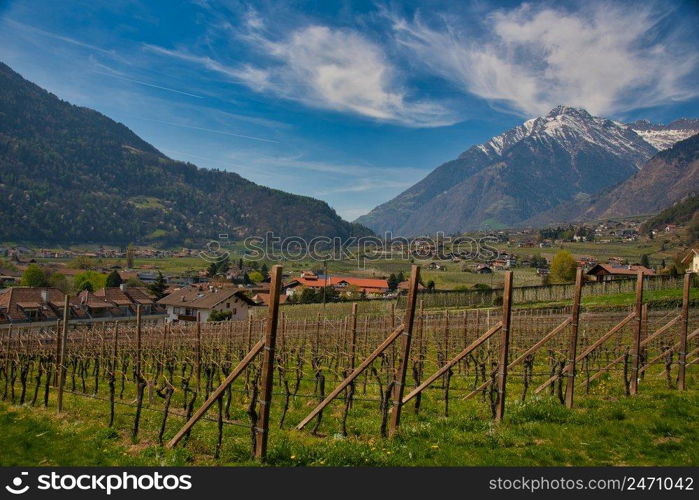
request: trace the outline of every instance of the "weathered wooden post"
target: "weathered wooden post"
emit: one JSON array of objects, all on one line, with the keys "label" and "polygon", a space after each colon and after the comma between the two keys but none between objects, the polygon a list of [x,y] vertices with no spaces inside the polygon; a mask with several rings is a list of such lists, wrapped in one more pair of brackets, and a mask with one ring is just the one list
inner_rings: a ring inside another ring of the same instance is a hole
[{"label": "weathered wooden post", "polygon": [[65,346],[69,317],[69,295],[66,295],[64,299],[64,305],[62,330],[58,340],[59,344],[58,348],[57,365],[58,386],[57,399],[57,411],[60,413],[63,407],[63,393],[65,378],[64,364]]},{"label": "weathered wooden post", "polygon": [[686,390],[686,367],[687,345],[688,322],[689,316],[689,300],[691,284],[692,274],[688,273],[684,276],[683,299],[681,316],[680,337],[680,345],[678,354],[679,356],[678,362],[679,366],[678,381],[678,390]]},{"label": "weathered wooden post", "polygon": [[261,385],[262,391],[260,403],[261,409],[257,422],[255,456],[262,461],[266,458],[269,427],[269,419],[273,385],[276,335],[279,311],[279,298],[281,285],[282,265],[274,265],[271,272],[270,299],[264,344],[264,351],[261,372]]},{"label": "weathered wooden post", "polygon": [[[56,324],[56,343],[55,358],[56,368],[53,375],[53,386],[56,387],[58,386],[58,372],[57,365],[60,353],[61,324],[61,319],[57,319]],[[11,325],[9,332],[11,335]]]},{"label": "weathered wooden post", "polygon": [[[8,328],[6,345],[4,351],[5,358],[4,363],[4,367],[5,385],[6,389],[9,381],[11,350],[12,325],[9,325]],[[60,336],[57,324],[57,343]]]},{"label": "weathered wooden post", "polygon": [[141,378],[141,356],[142,334],[141,304],[137,304],[136,309],[136,368],[135,366],[136,372],[137,382],[139,382]]},{"label": "weathered wooden post", "polygon": [[635,307],[635,318],[636,322],[634,332],[632,348],[632,365],[630,391],[630,395],[636,395],[638,391],[638,382],[640,362],[640,347],[642,330],[643,326],[642,321],[643,293],[644,279],[642,270],[637,273]]},{"label": "weathered wooden post", "polygon": [[568,364],[570,367],[568,373],[565,401],[567,408],[573,408],[574,404],[574,394],[576,370],[577,343],[578,337],[579,318],[581,295],[583,283],[583,268],[579,267],[576,272],[576,278],[573,302],[572,308],[571,325],[568,353]]},{"label": "weathered wooden post", "polygon": [[498,423],[503,420],[505,411],[506,385],[508,361],[511,314],[512,283],[513,279],[512,271],[507,271],[505,275],[505,280],[503,294],[503,304],[501,336],[500,357],[498,371],[498,396],[495,419]]},{"label": "weathered wooden post", "polygon": [[402,334],[401,349],[401,357],[395,384],[393,390],[393,404],[390,421],[389,432],[389,438],[395,435],[400,424],[400,419],[402,407],[402,403],[407,370],[410,363],[410,354],[411,340],[414,321],[417,297],[417,290],[420,278],[420,267],[414,264],[411,269],[411,275],[409,285],[409,291],[407,307],[404,322],[404,330]]},{"label": "weathered wooden post", "polygon": [[642,340],[646,339],[648,336],[648,322],[649,320],[648,315],[649,311],[648,309],[648,305],[647,303],[642,305]]},{"label": "weathered wooden post", "polygon": [[352,304],[351,316],[350,335],[350,349],[349,370],[351,371],[355,369],[356,355],[357,326],[357,304],[356,302]]},{"label": "weathered wooden post", "polygon": [[196,383],[197,393],[200,394],[201,392],[201,317],[200,312],[196,312],[195,347],[195,369]]}]

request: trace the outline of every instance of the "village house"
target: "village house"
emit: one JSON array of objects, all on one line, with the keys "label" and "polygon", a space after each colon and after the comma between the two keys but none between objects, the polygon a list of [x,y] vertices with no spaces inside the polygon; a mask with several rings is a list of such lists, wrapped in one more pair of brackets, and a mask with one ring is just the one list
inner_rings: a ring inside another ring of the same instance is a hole
[{"label": "village house", "polygon": [[332,287],[341,293],[346,293],[352,291],[362,292],[369,297],[377,297],[385,295],[389,290],[389,286],[387,280],[383,279],[378,279],[360,278],[344,276],[320,276],[310,273],[302,273],[301,277],[292,280],[284,286],[286,295],[293,296],[300,289],[304,287],[318,289],[328,286]]},{"label": "village house", "polygon": [[20,284],[19,283],[21,279],[22,273],[21,271],[4,268],[0,268],[0,288],[10,285]]},{"label": "village house", "polygon": [[249,318],[250,309],[256,306],[255,302],[247,296],[244,290],[232,287],[219,288],[212,285],[192,285],[177,290],[160,300],[157,304],[166,307],[166,322],[193,321],[206,322],[213,311],[231,312],[231,320],[245,320]]},{"label": "village house", "polygon": [[[269,306],[271,297],[271,293],[264,293],[260,292],[255,294],[251,299],[259,306]],[[286,303],[289,298],[289,296],[285,294],[281,294],[279,297],[279,303],[282,304]]]},{"label": "village house", "polygon": [[[116,320],[135,316],[137,305],[141,305],[142,317],[151,320],[164,319],[164,308],[157,306],[153,298],[142,290],[131,290],[127,293],[118,288],[106,288],[93,293],[86,290],[71,298],[69,316],[72,321],[78,320],[88,323],[99,321]],[[62,318],[65,295],[59,288],[15,287],[0,292],[0,323],[50,323]]]},{"label": "village house", "polygon": [[103,288],[93,293],[93,295],[98,298],[114,304],[121,310],[121,314],[125,316],[136,314],[137,306],[141,305],[141,315],[160,315],[165,313],[165,308],[158,305],[156,300],[145,287],[132,287],[124,283],[118,287],[113,287]]},{"label": "village house", "polygon": [[585,274],[596,281],[609,281],[617,279],[628,279],[634,277],[640,272],[642,272],[644,276],[652,276],[656,273],[652,270],[640,265],[633,265],[617,266],[609,264],[596,264]]},{"label": "village house", "polygon": [[493,272],[492,268],[486,264],[477,264],[474,268],[474,272],[478,274],[492,274]]},{"label": "village house", "polygon": [[[8,324],[38,322],[54,322],[63,317],[63,309],[65,297],[64,293],[56,288],[44,288],[14,287],[0,292],[0,324]],[[82,318],[86,316],[76,307],[71,304],[69,314],[72,319]]]},{"label": "village house", "polygon": [[699,246],[696,246],[689,251],[683,259],[681,263],[687,266],[687,272],[699,273]]}]

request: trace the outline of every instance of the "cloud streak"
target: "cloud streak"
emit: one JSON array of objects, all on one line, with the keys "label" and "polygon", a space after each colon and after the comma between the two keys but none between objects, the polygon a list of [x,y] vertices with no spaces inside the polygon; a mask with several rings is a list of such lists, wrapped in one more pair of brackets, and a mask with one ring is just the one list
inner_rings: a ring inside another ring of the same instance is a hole
[{"label": "cloud streak", "polygon": [[245,42],[264,59],[264,63],[228,65],[212,58],[150,45],[145,46],[147,50],[197,64],[228,77],[231,82],[244,84],[254,91],[302,103],[310,107],[350,113],[380,121],[390,122],[413,127],[434,127],[454,124],[459,118],[439,102],[413,98],[401,85],[398,71],[387,58],[381,46],[355,31],[318,25],[309,25],[294,29],[278,40],[266,37],[260,16],[248,14],[245,32],[236,32],[234,36]]},{"label": "cloud streak", "polygon": [[437,22],[427,22],[418,15],[410,20],[388,13],[398,43],[410,53],[411,59],[423,62],[426,70],[443,78],[464,91],[528,116],[542,114],[558,104],[581,106],[596,114],[612,114],[692,98],[699,93],[696,86],[688,79],[697,69],[697,54],[675,33],[659,34],[658,21],[663,18],[652,7],[635,4],[633,8],[601,4],[586,4],[584,12],[524,4],[517,9],[493,11],[483,22],[485,37],[476,37],[454,18],[443,18]]}]

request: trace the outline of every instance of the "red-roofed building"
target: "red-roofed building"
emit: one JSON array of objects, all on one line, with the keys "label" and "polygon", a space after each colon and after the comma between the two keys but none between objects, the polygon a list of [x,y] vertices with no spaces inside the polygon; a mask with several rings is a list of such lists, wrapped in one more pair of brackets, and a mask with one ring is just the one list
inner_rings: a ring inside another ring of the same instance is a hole
[{"label": "red-roofed building", "polygon": [[302,277],[296,278],[285,285],[286,295],[294,295],[297,288],[301,287],[314,288],[318,289],[327,286],[331,286],[339,292],[362,291],[368,296],[381,296],[385,294],[389,291],[389,286],[387,280],[383,279],[379,279],[361,278],[345,276],[321,276],[319,277],[316,276],[312,277]]}]

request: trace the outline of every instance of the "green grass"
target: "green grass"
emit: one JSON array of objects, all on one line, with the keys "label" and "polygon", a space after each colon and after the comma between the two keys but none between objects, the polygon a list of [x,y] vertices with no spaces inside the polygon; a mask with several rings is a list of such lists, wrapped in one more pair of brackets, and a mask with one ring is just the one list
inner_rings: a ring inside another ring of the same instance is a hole
[{"label": "green grass", "polygon": [[[523,403],[508,401],[505,423],[495,425],[483,410],[483,402],[452,400],[452,416],[445,418],[435,406],[428,406],[416,417],[410,405],[406,407],[399,438],[389,440],[378,437],[378,413],[375,408],[359,408],[351,413],[349,438],[330,431],[325,437],[316,437],[307,432],[272,429],[268,461],[272,466],[414,466],[495,465],[518,466],[591,465],[699,465],[699,393],[695,388],[683,393],[642,383],[640,395],[626,398],[604,380],[596,388],[596,395],[579,395],[576,408],[570,411],[548,396]],[[0,461],[1,466],[62,465],[253,465],[249,455],[249,435],[246,429],[226,428],[221,459],[213,459],[215,424],[209,421],[198,424],[187,447],[166,451],[151,440],[158,421],[145,411],[141,441],[132,444],[129,435],[132,413],[119,407],[116,430],[107,429],[104,423],[107,410],[105,403],[67,394],[66,412],[59,417],[53,408],[48,409],[11,406],[5,402],[0,403],[0,430],[5,439]],[[332,406],[326,415],[324,428],[333,427],[331,420],[340,413],[340,403]],[[303,413],[309,408],[305,401],[295,403]],[[173,417],[171,435],[181,420]],[[695,377],[689,376],[690,388],[695,386]],[[439,399],[430,393],[425,398]]]},{"label": "green grass", "polygon": [[[635,304],[635,292],[617,294],[582,296],[581,303],[584,307],[589,308],[597,309],[626,307]],[[651,307],[678,307],[682,304],[683,293],[683,289],[668,289],[666,290],[660,290],[644,291],[644,302]],[[570,305],[570,300],[563,301],[535,302],[523,304],[517,304],[516,308],[546,308]],[[690,301],[693,303],[699,300],[699,289],[693,288],[690,291]]]},{"label": "green grass", "polygon": [[[2,403],[0,407],[0,425],[4,442],[2,453],[0,453],[0,466],[21,466],[25,465],[40,466],[76,466],[83,465],[104,466],[127,465],[154,465],[152,450],[145,451],[127,443],[117,431],[108,428],[97,421],[93,422],[76,419],[67,414],[57,416],[54,409],[34,409],[12,406]],[[178,464],[177,458],[182,452],[172,453],[173,465]],[[164,465],[169,463],[160,462]]]}]

